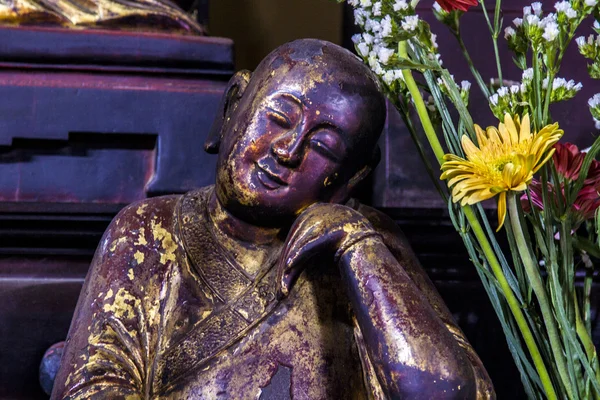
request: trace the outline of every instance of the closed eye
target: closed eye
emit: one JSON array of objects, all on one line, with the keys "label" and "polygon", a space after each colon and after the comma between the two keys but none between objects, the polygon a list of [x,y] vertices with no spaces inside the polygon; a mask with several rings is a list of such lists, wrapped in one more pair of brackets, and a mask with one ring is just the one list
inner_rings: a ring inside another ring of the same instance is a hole
[{"label": "closed eye", "polygon": [[291,122],[287,116],[281,112],[271,108],[267,108],[267,116],[268,118],[276,123],[283,128],[290,128],[291,126]]},{"label": "closed eye", "polygon": [[310,140],[311,149],[312,148],[313,149],[320,154],[328,158],[333,161],[338,162],[340,161],[340,157],[331,149],[324,143],[321,141],[317,139],[314,138]]}]

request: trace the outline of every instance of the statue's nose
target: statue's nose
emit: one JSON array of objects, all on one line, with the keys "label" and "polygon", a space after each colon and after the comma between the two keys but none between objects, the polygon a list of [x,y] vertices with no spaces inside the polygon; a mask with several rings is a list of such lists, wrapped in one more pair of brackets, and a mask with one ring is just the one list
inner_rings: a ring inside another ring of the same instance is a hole
[{"label": "statue's nose", "polygon": [[290,132],[290,133],[283,135],[272,142],[271,147],[271,151],[272,153],[280,164],[290,167],[295,167],[301,162],[302,138],[298,132]]}]

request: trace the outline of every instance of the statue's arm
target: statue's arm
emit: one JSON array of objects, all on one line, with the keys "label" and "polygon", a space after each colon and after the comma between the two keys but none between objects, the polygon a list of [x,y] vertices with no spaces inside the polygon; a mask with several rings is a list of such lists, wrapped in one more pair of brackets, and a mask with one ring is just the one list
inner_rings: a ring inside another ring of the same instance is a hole
[{"label": "statue's arm", "polygon": [[111,223],[101,240],[91,265],[82,290],[70,328],[61,365],[54,384],[52,399],[141,399],[144,391],[147,372],[149,335],[146,316],[143,311],[143,305],[137,286],[141,286],[138,281],[129,278],[131,268],[135,266],[136,240],[144,239],[141,218],[136,214],[137,206],[129,206],[120,212]]},{"label": "statue's arm", "polygon": [[368,207],[361,207],[360,212],[367,217],[380,235],[367,237],[353,244],[342,253],[339,262],[369,357],[384,391],[393,398],[493,398],[493,388],[485,370],[476,354],[452,319],[451,315],[417,260],[398,227],[386,216]]}]

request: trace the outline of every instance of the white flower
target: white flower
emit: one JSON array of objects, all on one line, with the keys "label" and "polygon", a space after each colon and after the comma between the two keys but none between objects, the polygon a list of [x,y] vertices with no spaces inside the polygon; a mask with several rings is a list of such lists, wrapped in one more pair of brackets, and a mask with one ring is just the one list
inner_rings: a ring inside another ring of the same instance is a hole
[{"label": "white flower", "polygon": [[572,19],[577,17],[577,13],[575,11],[572,7],[570,2],[568,1],[560,1],[555,4],[555,8],[557,12],[562,13],[566,15],[568,19]]},{"label": "white flower", "polygon": [[[407,0],[396,0],[394,4],[393,5],[393,10],[397,12],[400,11],[404,11],[408,9],[408,3],[405,1]],[[435,4],[437,4],[436,2],[434,5],[435,8]]]},{"label": "white flower", "polygon": [[598,1],[599,0],[585,0],[585,2],[586,6],[593,7],[597,5]]},{"label": "white flower", "polygon": [[355,9],[354,12],[354,19],[357,25],[362,26],[360,27],[364,26],[367,16],[364,10],[362,9]]},{"label": "white flower", "polygon": [[360,0],[360,5],[363,7],[370,7],[372,4],[371,0]]},{"label": "white flower", "polygon": [[537,26],[535,25],[540,25],[540,19],[535,15],[528,15],[526,19],[529,25],[532,25]]},{"label": "white flower", "polygon": [[600,130],[600,120],[598,120],[594,118],[595,124],[595,128],[599,130]]},{"label": "white flower", "polygon": [[539,2],[536,2],[532,3],[531,7],[534,13],[539,16],[542,12],[542,4]]},{"label": "white flower", "polygon": [[384,37],[388,37],[392,32],[392,23],[390,15],[386,15],[381,21],[381,36]]},{"label": "white flower", "polygon": [[394,79],[397,80],[404,80],[403,74],[401,69],[395,69],[397,70],[393,70],[394,74]]},{"label": "white flower", "polygon": [[595,21],[593,25],[594,29],[600,30],[600,21]]},{"label": "white flower", "polygon": [[465,91],[469,91],[471,87],[471,83],[469,81],[465,80],[461,81],[461,90],[467,92]]},{"label": "white flower", "polygon": [[[543,89],[547,89],[548,85],[548,78],[544,78],[544,80],[542,82],[542,87]],[[561,78],[556,78],[555,80],[556,82],[556,79],[560,79]],[[554,87],[554,82],[553,85]]]},{"label": "white flower", "polygon": [[557,23],[555,22],[550,22],[545,26],[544,33],[542,37],[549,42],[554,41],[557,37],[559,34],[559,28]]},{"label": "white flower", "polygon": [[497,93],[500,97],[504,97],[508,95],[508,88],[506,87],[501,87],[497,90]]},{"label": "white flower", "polygon": [[541,20],[540,25],[543,27],[551,23],[555,23],[557,22],[557,18],[556,14],[552,13],[549,14]]},{"label": "white flower", "polygon": [[522,76],[522,80],[525,81],[531,81],[533,78],[534,73],[533,68],[529,68],[525,70],[524,69]]},{"label": "white flower", "polygon": [[378,49],[377,54],[378,57],[380,62],[384,64],[387,64],[390,58],[394,53],[394,49],[389,49],[385,47],[382,47]]},{"label": "white flower", "polygon": [[379,0],[378,2],[374,3],[372,8],[372,12],[374,16],[380,16],[381,14],[381,10],[382,4]]},{"label": "white flower", "polygon": [[532,7],[531,6],[527,6],[523,8],[523,12],[524,16],[526,16],[531,15],[532,11]]},{"label": "white flower", "polygon": [[419,20],[417,15],[413,15],[415,16],[408,16],[403,19],[401,23],[402,30],[403,29],[407,31],[413,31],[417,29],[418,23]]},{"label": "white flower", "polygon": [[579,48],[583,47],[585,45],[586,41],[585,37],[582,36],[575,39],[575,40]]},{"label": "white flower", "polygon": [[363,57],[365,57],[368,55],[370,50],[368,45],[364,42],[362,42],[357,45],[357,50],[359,54]]},{"label": "white flower", "polygon": [[438,48],[437,40],[437,35],[436,35],[432,33],[430,38],[433,48],[436,49]]},{"label": "white flower", "polygon": [[441,6],[437,3],[437,1],[433,3],[433,7],[435,11],[439,13],[444,12],[444,11]]},{"label": "white flower", "polygon": [[357,34],[353,35],[351,39],[352,39],[353,43],[357,44],[358,43],[362,40],[362,35],[360,34]]},{"label": "white flower", "polygon": [[505,39],[508,39],[516,34],[516,31],[510,26],[505,29],[505,36],[504,34]]},{"label": "white flower", "polygon": [[385,72],[385,73],[382,77],[383,80],[386,84],[391,85],[395,79],[394,72],[395,71],[389,70]]},{"label": "white flower", "polygon": [[513,23],[516,27],[520,27],[522,25],[523,21],[523,19],[521,18],[515,18],[514,20],[513,18]]},{"label": "white flower", "polygon": [[371,34],[367,33],[363,33],[362,36],[363,40],[365,43],[370,45],[373,44],[374,38]]},{"label": "white flower", "polygon": [[512,85],[510,88],[510,92],[513,94],[518,94],[520,90],[520,86],[518,85]]},{"label": "white flower", "polygon": [[493,94],[489,99],[490,103],[494,106],[498,105],[498,99],[499,101],[498,94]]},{"label": "white flower", "polygon": [[358,5],[358,0],[348,0],[347,2],[350,6],[355,7]]},{"label": "white flower", "polygon": [[588,100],[588,104],[590,108],[595,108],[599,106],[600,106],[600,93],[596,94],[591,98]]}]

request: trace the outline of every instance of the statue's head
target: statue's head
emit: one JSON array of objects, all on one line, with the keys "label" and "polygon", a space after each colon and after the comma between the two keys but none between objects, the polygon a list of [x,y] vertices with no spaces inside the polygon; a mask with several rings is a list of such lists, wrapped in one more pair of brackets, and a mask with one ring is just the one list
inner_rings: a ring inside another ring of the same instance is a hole
[{"label": "statue's head", "polygon": [[366,177],[379,160],[377,142],[385,121],[386,105],[376,79],[368,68],[352,53],[332,43],[313,39],[305,39],[288,43],[276,49],[265,58],[253,73],[246,71],[238,72],[230,81],[223,98],[220,111],[205,146],[208,152],[218,153],[216,188],[217,197],[227,210],[240,218],[257,224],[272,225],[283,224],[295,218],[303,209],[316,202],[343,202],[347,200],[353,188]]}]

